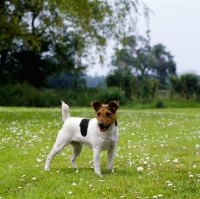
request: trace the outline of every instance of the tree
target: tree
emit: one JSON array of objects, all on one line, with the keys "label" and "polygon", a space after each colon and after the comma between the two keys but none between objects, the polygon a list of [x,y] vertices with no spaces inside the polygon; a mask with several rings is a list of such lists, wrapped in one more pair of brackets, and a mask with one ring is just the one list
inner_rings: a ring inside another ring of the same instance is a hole
[{"label": "tree", "polygon": [[80,87],[82,88],[86,87],[86,79],[84,78],[84,74],[77,74],[70,72],[64,72],[58,75],[54,75],[56,76],[51,77],[49,83],[51,88],[76,88]]},{"label": "tree", "polygon": [[175,92],[181,95],[181,96],[187,98],[185,99],[190,99],[191,97],[195,95],[199,95],[199,90],[200,86],[199,81],[199,77],[197,75],[193,74],[184,74],[179,77],[175,76],[171,76],[170,79],[172,94]]},{"label": "tree", "polygon": [[137,37],[132,36],[124,39],[123,43],[124,45],[122,49],[116,49],[116,51],[115,55],[112,60],[112,65],[120,70],[122,70],[126,67],[127,67],[131,70],[134,75],[138,76],[140,80],[144,78],[148,78],[153,77],[158,78],[162,86],[162,87],[166,86],[166,79],[171,75],[175,75],[176,73],[176,65],[174,61],[173,62],[173,57],[170,53],[166,51],[165,47],[161,44],[158,44],[152,47],[150,45],[148,40],[141,36]]},{"label": "tree", "polygon": [[149,45],[149,43],[145,38],[141,36],[137,37],[133,36],[129,36],[131,37],[127,37],[122,40],[123,47],[120,49],[116,49],[115,55],[113,57],[111,62],[113,66],[121,70],[125,68],[129,68],[134,75],[143,77],[144,76],[148,76],[151,69],[151,49]]},{"label": "tree", "polygon": [[169,76],[176,75],[176,65],[174,61],[173,62],[173,57],[170,53],[166,51],[166,47],[161,44],[156,44],[158,45],[153,46],[152,53],[153,62],[152,63],[152,72],[155,77],[159,79],[161,86],[161,88],[166,88],[166,84],[167,84],[166,80],[167,80]]},{"label": "tree", "polygon": [[108,87],[116,87],[124,92],[125,96],[129,101],[130,99],[131,101],[133,92],[132,90],[133,86],[132,75],[130,71],[131,70],[126,69],[122,70],[117,69],[119,70],[114,70],[112,74],[109,74],[106,78],[106,83]]},{"label": "tree", "polygon": [[[175,75],[176,67],[172,57],[170,53],[166,51],[165,47],[161,44],[156,45],[151,47],[148,40],[141,36],[138,37],[132,36],[124,38],[125,39],[121,41],[123,45],[121,49],[116,49],[115,56],[113,56],[111,64],[115,67],[114,73],[108,76],[107,82],[108,86],[113,86],[122,87],[125,92],[125,88],[128,88],[127,93],[132,96],[133,92],[133,86],[137,92],[136,96],[144,102],[148,102],[155,98],[156,93],[159,86],[161,84],[160,88],[165,88],[167,84],[167,78],[171,75]],[[130,71],[129,78],[124,81],[126,72],[124,71]],[[128,82],[128,86],[121,86],[121,84],[124,85],[123,82]],[[132,90],[128,87],[132,87]]]},{"label": "tree", "polygon": [[[34,54],[39,59],[44,60],[47,54],[49,55],[53,55],[53,59],[48,59],[46,63],[50,60],[54,63],[59,63],[54,65],[50,64],[50,69],[41,67],[44,65],[40,63],[40,70],[44,70],[43,77],[62,70],[85,69],[81,62],[81,58],[88,56],[87,50],[90,49],[91,45],[96,45],[98,49],[106,45],[106,41],[111,38],[117,40],[121,39],[125,33],[131,32],[135,27],[126,23],[129,15],[133,19],[137,13],[137,9],[138,5],[137,1],[123,0],[115,0],[111,2],[103,1],[97,1],[81,0],[77,1],[71,0],[68,1],[48,0],[41,1],[37,0],[14,0],[12,1],[6,0],[0,2],[0,15],[1,19],[0,24],[0,80],[3,76],[5,81],[0,82],[2,84],[12,80],[18,81],[20,80],[16,77],[21,75],[19,70],[17,76],[11,76],[13,68],[16,74],[19,69],[23,70],[24,67],[19,66],[18,62],[22,63],[22,51],[30,52],[29,57]],[[68,45],[67,41],[74,45]],[[44,49],[45,44],[47,49],[45,51]],[[65,64],[66,60],[71,61]],[[30,83],[35,84],[32,80]],[[72,49],[75,53],[71,53]],[[20,56],[20,60],[16,59]],[[33,67],[37,67],[36,63]],[[34,71],[39,71],[39,68]]]}]

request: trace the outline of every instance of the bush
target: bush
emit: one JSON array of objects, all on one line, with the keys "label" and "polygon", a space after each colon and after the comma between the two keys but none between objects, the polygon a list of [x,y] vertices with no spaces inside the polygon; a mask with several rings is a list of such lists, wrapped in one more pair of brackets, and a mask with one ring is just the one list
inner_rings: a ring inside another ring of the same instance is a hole
[{"label": "bush", "polygon": [[105,89],[101,91],[97,99],[103,102],[104,103],[108,103],[110,101],[114,100],[118,100],[120,101],[120,105],[125,105],[127,101],[125,97],[123,92],[117,88],[115,87],[112,87]]},{"label": "bush", "polygon": [[165,106],[164,107],[164,102],[162,100],[158,100],[156,103],[156,108],[164,108]]},{"label": "bush", "polygon": [[196,74],[185,74],[178,77],[174,76],[170,77],[170,81],[172,89],[172,98],[175,91],[177,93],[182,97],[186,98],[187,100],[193,98],[194,96],[198,96],[199,78]]},{"label": "bush", "polygon": [[115,88],[104,89],[96,88],[88,88],[66,89],[38,89],[25,83],[22,84],[8,85],[0,88],[0,106],[20,106],[41,107],[45,107],[60,106],[60,100],[63,100],[71,106],[90,106],[90,102],[93,100],[99,100],[103,103],[107,103],[111,100],[118,99],[120,100],[120,104],[125,104],[126,101],[123,93],[119,89]]},{"label": "bush", "polygon": [[54,106],[57,104],[58,100],[57,96],[56,96],[55,92],[51,91],[40,90],[35,88],[36,87],[31,86],[26,83],[22,83],[24,84],[7,85],[3,87],[0,87],[0,94],[1,92],[0,99],[0,105],[3,106],[22,106],[41,107],[45,107]]}]

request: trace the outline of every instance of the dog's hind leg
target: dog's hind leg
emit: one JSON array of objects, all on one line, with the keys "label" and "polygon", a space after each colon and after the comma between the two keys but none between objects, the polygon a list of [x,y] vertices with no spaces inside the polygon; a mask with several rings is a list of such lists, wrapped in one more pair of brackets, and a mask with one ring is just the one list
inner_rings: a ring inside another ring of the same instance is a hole
[{"label": "dog's hind leg", "polygon": [[71,159],[71,161],[73,168],[76,168],[77,170],[76,160],[77,156],[81,153],[82,149],[82,144],[78,142],[70,142],[70,143],[72,147],[72,155],[70,159]]},{"label": "dog's hind leg", "polygon": [[58,135],[57,139],[51,151],[47,157],[45,165],[44,170],[50,170],[50,163],[53,157],[59,153],[66,145],[70,142],[68,138],[63,138],[65,137],[61,136]]},{"label": "dog's hind leg", "polygon": [[54,156],[56,156],[66,145],[67,144],[63,145],[58,145],[55,143],[51,151],[47,157],[47,159],[45,165],[44,170],[50,170],[50,163]]}]

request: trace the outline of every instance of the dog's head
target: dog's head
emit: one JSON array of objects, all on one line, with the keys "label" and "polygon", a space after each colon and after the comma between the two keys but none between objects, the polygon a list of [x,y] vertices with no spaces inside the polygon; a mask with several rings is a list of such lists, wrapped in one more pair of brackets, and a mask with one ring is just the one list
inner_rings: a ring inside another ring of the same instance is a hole
[{"label": "dog's head", "polygon": [[116,112],[119,106],[119,100],[115,100],[111,101],[107,104],[103,104],[99,101],[93,100],[91,103],[91,104],[96,112],[96,115],[98,122],[99,127],[101,132],[104,132],[108,129],[111,124],[115,123],[116,119]]}]

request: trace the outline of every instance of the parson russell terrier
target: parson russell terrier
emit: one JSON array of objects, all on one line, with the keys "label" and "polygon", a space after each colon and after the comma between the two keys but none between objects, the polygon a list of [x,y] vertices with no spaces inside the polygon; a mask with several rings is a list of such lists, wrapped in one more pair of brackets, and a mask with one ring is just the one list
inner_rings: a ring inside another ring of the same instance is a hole
[{"label": "parson russell terrier", "polygon": [[62,102],[62,119],[64,123],[62,128],[59,132],[55,143],[49,155],[48,155],[44,169],[46,170],[50,170],[50,163],[53,157],[59,153],[67,144],[71,144],[72,148],[72,152],[71,161],[73,167],[77,169],[76,160],[77,156],[81,153],[82,148],[82,144],[86,145],[93,150],[94,162],[94,169],[96,173],[101,176],[100,165],[100,152],[104,150],[108,150],[108,169],[113,173],[113,162],[115,153],[115,149],[118,141],[118,130],[116,118],[116,112],[119,106],[119,100],[113,100],[107,104],[103,104],[99,101],[92,101],[91,104],[96,112],[96,118],[90,119],[82,118],[70,117],[69,109],[68,105]]}]

